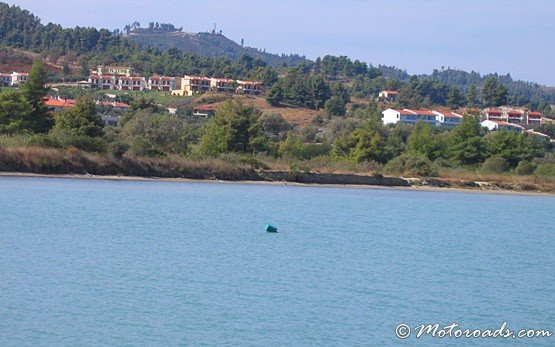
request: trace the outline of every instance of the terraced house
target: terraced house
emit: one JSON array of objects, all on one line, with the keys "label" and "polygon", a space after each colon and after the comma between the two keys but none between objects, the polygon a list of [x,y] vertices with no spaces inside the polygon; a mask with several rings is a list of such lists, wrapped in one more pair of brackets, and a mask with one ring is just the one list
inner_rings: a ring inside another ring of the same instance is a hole
[{"label": "terraced house", "polygon": [[395,124],[399,123],[408,124],[413,124],[419,121],[430,124],[435,126],[439,122],[437,114],[430,110],[422,110],[404,109],[400,110],[392,109],[388,109],[382,112],[382,120],[384,124]]},{"label": "terraced house", "polygon": [[149,78],[147,84],[147,89],[151,90],[160,91],[171,92],[176,89],[176,77],[162,76],[154,75]]}]

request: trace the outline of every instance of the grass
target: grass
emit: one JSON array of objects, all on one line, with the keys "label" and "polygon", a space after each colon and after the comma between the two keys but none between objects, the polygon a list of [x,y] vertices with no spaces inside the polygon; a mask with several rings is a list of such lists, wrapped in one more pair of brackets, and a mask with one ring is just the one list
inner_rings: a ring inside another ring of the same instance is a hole
[{"label": "grass", "polygon": [[482,172],[478,170],[458,169],[444,169],[446,168],[440,170],[440,178],[442,179],[464,181],[491,182],[498,182],[504,184],[524,186],[533,185],[544,191],[555,191],[555,178],[541,177],[534,175],[519,175],[512,173],[495,174]]},{"label": "grass", "polygon": [[142,97],[153,100],[157,104],[164,105],[168,105],[176,101],[185,99],[188,97],[178,96],[173,96],[170,92],[154,91],[147,90],[143,91],[129,91],[111,90],[106,92],[107,94],[122,95],[127,94],[131,95],[136,99]]}]

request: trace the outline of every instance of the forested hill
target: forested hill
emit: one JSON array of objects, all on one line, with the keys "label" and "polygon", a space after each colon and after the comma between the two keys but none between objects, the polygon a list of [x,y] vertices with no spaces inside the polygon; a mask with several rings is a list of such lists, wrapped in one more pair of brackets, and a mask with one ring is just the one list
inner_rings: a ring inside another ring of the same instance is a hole
[{"label": "forested hill", "polygon": [[306,58],[298,55],[281,55],[269,53],[255,48],[242,46],[220,33],[191,33],[179,31],[167,32],[162,31],[158,32],[150,30],[138,30],[129,34],[128,38],[138,43],[141,47],[145,48],[149,46],[158,48],[163,51],[174,48],[187,52],[191,52],[208,57],[226,57],[231,59],[237,61],[245,54],[261,60],[272,66],[296,66],[303,61],[306,62]]}]

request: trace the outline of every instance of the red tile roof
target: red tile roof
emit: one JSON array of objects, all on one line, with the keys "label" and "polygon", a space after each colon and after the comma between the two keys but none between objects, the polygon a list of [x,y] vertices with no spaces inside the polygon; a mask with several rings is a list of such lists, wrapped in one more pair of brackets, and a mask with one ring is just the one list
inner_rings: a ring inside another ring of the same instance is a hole
[{"label": "red tile roof", "polygon": [[71,107],[75,106],[75,100],[73,99],[67,99],[63,100],[51,98],[45,98],[45,105],[49,107],[55,107],[60,108],[67,107]]},{"label": "red tile roof", "polygon": [[511,126],[517,128],[523,129],[525,128],[517,124],[510,123],[505,121],[491,120],[491,121],[496,123],[500,125]]},{"label": "red tile roof", "polygon": [[529,112],[528,115],[529,117],[534,118],[542,118],[543,116],[544,115],[540,112]]},{"label": "red tile roof", "polygon": [[486,112],[489,114],[501,114],[504,113],[500,110],[494,109],[492,109]]},{"label": "red tile roof", "polygon": [[437,116],[432,111],[428,110],[421,110],[407,109],[403,109],[406,111],[410,112],[412,114],[422,115],[426,115]]},{"label": "red tile roof", "polygon": [[445,118],[463,118],[463,116],[459,114],[452,112],[449,112],[445,113],[441,113],[443,114]]},{"label": "red tile roof", "polygon": [[389,94],[399,94],[399,93],[398,91],[388,90],[383,90],[385,91],[381,91],[386,93]]}]

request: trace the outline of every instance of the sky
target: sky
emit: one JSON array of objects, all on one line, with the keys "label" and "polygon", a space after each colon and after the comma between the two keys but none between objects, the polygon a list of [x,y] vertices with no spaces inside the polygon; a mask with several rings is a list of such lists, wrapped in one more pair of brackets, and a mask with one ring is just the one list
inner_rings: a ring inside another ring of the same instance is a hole
[{"label": "sky", "polygon": [[484,73],[496,72],[502,74],[510,73],[514,79],[530,81],[555,87],[555,0],[344,0],[338,1],[322,0],[87,0],[14,0],[8,2],[29,10],[42,19],[42,23],[54,22],[66,27],[85,26],[113,29],[120,28],[137,20],[144,27],[150,22],[163,22],[183,26],[185,31],[196,32],[211,30],[215,23],[224,35],[237,42],[245,39],[245,45],[266,50],[273,53],[295,53],[311,59],[326,55],[345,55],[375,65],[394,65],[412,74],[432,73],[433,69],[453,68]]}]

